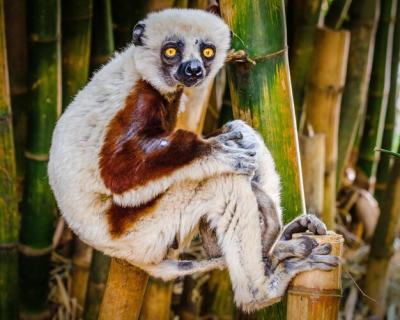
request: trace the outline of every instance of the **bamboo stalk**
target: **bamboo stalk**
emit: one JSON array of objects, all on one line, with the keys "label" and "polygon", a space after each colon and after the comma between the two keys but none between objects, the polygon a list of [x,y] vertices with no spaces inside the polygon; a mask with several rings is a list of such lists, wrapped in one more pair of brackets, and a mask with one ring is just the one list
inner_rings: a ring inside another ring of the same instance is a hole
[{"label": "bamboo stalk", "polygon": [[126,320],[136,320],[139,316],[147,282],[148,280],[148,275],[140,269],[121,260],[113,258],[111,261],[109,273],[103,299],[100,307],[99,320],[107,320],[111,319]]},{"label": "bamboo stalk", "polygon": [[0,0],[0,262],[0,319],[18,319],[18,254],[17,250],[19,222],[16,173],[13,133],[9,86],[6,45],[4,1]]},{"label": "bamboo stalk", "polygon": [[29,56],[29,75],[30,91],[28,133],[26,153],[26,175],[22,211],[20,243],[20,255],[21,311],[24,317],[33,314],[37,316],[46,314],[50,260],[56,212],[55,202],[47,179],[47,163],[52,133],[61,108],[60,10],[60,2],[56,0],[30,0],[28,4]]},{"label": "bamboo stalk", "polygon": [[[305,207],[300,165],[297,134],[286,47],[286,32],[284,4],[283,0],[253,1],[239,0],[235,1],[225,0],[220,1],[222,15],[234,32],[232,48],[246,50],[250,57],[256,61],[256,65],[244,64],[233,64],[228,67],[228,77],[234,114],[235,118],[240,118],[247,121],[261,133],[275,161],[277,170],[281,177],[282,189],[286,191],[282,193],[282,206],[285,211],[285,219],[290,220],[305,211]],[[259,312],[259,318],[264,316],[270,319],[282,318],[285,309],[281,303]]]},{"label": "bamboo stalk", "polygon": [[91,37],[93,5],[93,0],[70,0],[62,2],[62,66],[63,102],[63,109],[65,109],[80,89],[84,86],[88,79]]},{"label": "bamboo stalk", "polygon": [[26,142],[27,120],[26,100],[28,88],[27,85],[27,42],[26,13],[26,0],[4,1],[5,19],[7,43],[7,58],[8,64],[13,121],[14,143],[15,151],[18,182],[18,199],[22,200],[22,191],[25,163],[24,151]]},{"label": "bamboo stalk", "polygon": [[170,320],[170,309],[172,298],[172,294],[173,282],[165,282],[161,280],[155,279],[151,279],[148,284],[145,295],[139,319],[144,320]]},{"label": "bamboo stalk", "polygon": [[[399,91],[399,85],[398,81],[399,71],[400,45],[400,5],[397,9],[396,20],[394,32],[392,55],[391,76],[387,112],[383,131],[382,148],[387,150],[396,151],[398,146],[395,146],[395,132],[396,108]],[[384,156],[380,159],[377,171],[376,196],[378,203],[383,204],[387,191],[387,184],[389,177],[390,168],[392,164],[391,157]]]},{"label": "bamboo stalk", "polygon": [[379,153],[374,151],[375,148],[380,148],[382,143],[383,129],[387,107],[389,89],[390,85],[390,71],[392,51],[394,24],[398,0],[382,0],[381,13],[377,31],[376,40],[369,92],[367,110],[363,135],[361,141],[359,156],[357,165],[361,173],[368,181],[370,190],[373,191],[375,183],[377,167],[379,160]]},{"label": "bamboo stalk", "polygon": [[[341,293],[341,265],[330,271],[324,271],[316,270],[304,272],[293,279],[288,291],[288,302],[287,319],[294,320],[334,320],[338,319]],[[324,236],[309,236],[321,243],[330,243],[332,246],[332,254],[341,257],[342,255],[344,238],[340,235],[332,233]],[[296,234],[295,237],[301,234]]]},{"label": "bamboo stalk", "polygon": [[[63,34],[62,41],[62,58],[63,110],[67,107],[79,90],[84,86],[87,81],[89,72],[89,65],[91,37],[93,0],[72,0],[72,1],[62,1],[62,30]],[[77,304],[82,308],[77,308],[77,316],[81,317],[83,308],[89,274],[89,268],[91,256],[91,250],[76,237],[74,239],[74,250],[72,260],[72,268],[71,272],[72,278],[70,292],[71,297],[76,299]]]},{"label": "bamboo stalk", "polygon": [[336,178],[338,134],[340,107],[343,87],[345,82],[350,36],[349,31],[336,31],[326,28],[322,28],[317,30],[315,47],[312,70],[309,85],[305,99],[306,123],[312,126],[316,133],[324,133],[326,138],[325,151],[325,170],[324,193],[324,208],[322,216],[323,220],[329,229],[333,229],[335,224],[336,202]]},{"label": "bamboo stalk", "polygon": [[[84,244],[75,237],[75,242],[80,250],[75,251],[73,259],[74,268],[72,273],[75,273],[77,282],[76,291],[80,298],[78,302],[84,307],[84,319],[97,319],[99,312],[101,301],[103,297],[110,265],[110,258]],[[114,51],[114,35],[112,31],[112,21],[111,2],[108,0],[94,0],[93,5],[93,30],[95,30],[91,38],[90,65],[90,71],[93,73],[110,58]]]},{"label": "bamboo stalk", "polygon": [[339,187],[341,178],[350,159],[350,154],[354,147],[358,129],[363,119],[365,113],[370,76],[373,59],[375,41],[375,37],[380,11],[380,1],[376,0],[353,0],[350,10],[350,21],[348,27],[351,33],[351,38],[348,65],[345,88],[343,94],[339,125],[339,133],[337,183],[337,187]]},{"label": "bamboo stalk", "polygon": [[210,274],[210,278],[207,283],[206,288],[206,293],[204,294],[203,311],[205,318],[214,316],[221,320],[227,320],[232,319],[233,315],[234,308],[233,297],[233,293],[231,287],[231,283],[228,272],[225,270],[213,270]]},{"label": "bamboo stalk", "polygon": [[200,311],[201,297],[196,292],[196,281],[193,277],[187,276],[183,282],[183,289],[179,306],[179,312],[178,310],[180,320],[200,320]]},{"label": "bamboo stalk", "polygon": [[389,175],[388,188],[385,200],[382,204],[382,208],[371,244],[370,252],[365,282],[365,291],[368,296],[376,301],[368,299],[366,301],[375,315],[377,315],[379,319],[383,319],[385,311],[388,282],[388,272],[390,260],[393,254],[393,246],[396,233],[400,218],[400,158],[394,158],[394,164],[391,170],[391,175]]},{"label": "bamboo stalk", "polygon": [[146,1],[135,1],[117,0],[113,0],[112,5],[113,25],[116,49],[119,50],[125,47],[131,42],[132,38],[132,33],[134,25],[141,19],[144,17],[146,6]]},{"label": "bamboo stalk", "polygon": [[111,0],[93,0],[93,30],[95,30],[92,36],[91,55],[90,59],[91,71],[96,71],[100,67],[106,63],[109,59],[115,48],[114,41],[114,37],[112,27],[112,13]]},{"label": "bamboo stalk", "polygon": [[86,295],[84,313],[83,319],[88,320],[97,320],[98,318],[101,301],[102,301],[106,284],[108,273],[109,272],[110,258],[97,250],[93,250],[90,272],[87,291]]},{"label": "bamboo stalk", "polygon": [[300,146],[301,158],[305,197],[307,212],[312,213],[319,217],[322,217],[324,204],[324,186],[325,164],[325,134],[312,134],[310,135],[300,135]]},{"label": "bamboo stalk", "polygon": [[299,123],[303,108],[303,100],[306,86],[309,75],[314,47],[315,30],[316,30],[321,12],[321,0],[294,1],[296,12],[296,19],[299,20],[292,23],[295,24],[293,35],[293,43],[290,54],[290,69],[292,78],[293,98],[296,111],[296,118]]},{"label": "bamboo stalk", "polygon": [[352,2],[352,0],[334,0],[331,4],[329,8],[328,12],[325,17],[325,26],[329,27],[329,28],[337,30],[341,28],[347,16],[350,7]]}]

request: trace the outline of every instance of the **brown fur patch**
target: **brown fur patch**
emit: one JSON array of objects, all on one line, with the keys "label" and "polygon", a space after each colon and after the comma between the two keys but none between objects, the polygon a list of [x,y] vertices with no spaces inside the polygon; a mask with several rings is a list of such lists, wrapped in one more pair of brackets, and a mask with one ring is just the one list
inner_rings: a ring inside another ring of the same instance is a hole
[{"label": "brown fur patch", "polygon": [[113,203],[107,212],[107,216],[109,227],[110,233],[113,238],[118,238],[124,234],[129,229],[140,219],[153,213],[157,209],[158,203],[159,198],[160,200],[161,194],[158,197],[146,203],[136,207],[122,207],[117,204]]},{"label": "brown fur patch", "polygon": [[181,129],[174,131],[180,99],[182,91],[177,92],[172,96],[164,97],[146,81],[139,80],[135,85],[126,100],[125,105],[110,122],[100,154],[100,172],[105,185],[114,193],[119,194],[135,187],[143,185],[150,181],[169,175],[175,170],[188,164],[195,159],[209,152],[210,146],[205,140],[201,140],[196,134]]}]

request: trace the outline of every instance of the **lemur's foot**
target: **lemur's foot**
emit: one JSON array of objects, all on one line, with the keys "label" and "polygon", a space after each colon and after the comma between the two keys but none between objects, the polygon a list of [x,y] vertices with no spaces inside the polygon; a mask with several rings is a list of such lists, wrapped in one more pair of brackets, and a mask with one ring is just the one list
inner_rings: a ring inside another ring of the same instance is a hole
[{"label": "lemur's foot", "polygon": [[303,236],[298,238],[285,241],[281,240],[277,242],[271,255],[264,259],[265,265],[266,274],[271,274],[277,267],[282,261],[289,259],[295,258],[304,259],[309,257],[313,255],[328,255],[331,251],[332,247],[329,243],[319,244],[314,238]]},{"label": "lemur's foot", "polygon": [[285,226],[280,240],[290,240],[293,234],[302,232],[309,231],[317,235],[325,235],[327,231],[325,224],[318,218],[314,215],[310,214],[303,214],[295,219]]}]

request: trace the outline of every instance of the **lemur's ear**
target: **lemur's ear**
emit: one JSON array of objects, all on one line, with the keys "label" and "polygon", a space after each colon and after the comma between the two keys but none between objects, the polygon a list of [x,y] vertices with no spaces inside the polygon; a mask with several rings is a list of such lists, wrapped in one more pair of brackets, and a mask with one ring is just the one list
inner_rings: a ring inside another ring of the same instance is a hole
[{"label": "lemur's ear", "polygon": [[221,16],[220,12],[220,8],[217,2],[215,1],[210,1],[210,3],[206,10],[208,12],[214,14],[218,16]]},{"label": "lemur's ear", "polygon": [[145,24],[141,21],[135,25],[135,26],[133,30],[133,44],[136,46],[142,46],[143,44],[143,36],[145,29]]}]

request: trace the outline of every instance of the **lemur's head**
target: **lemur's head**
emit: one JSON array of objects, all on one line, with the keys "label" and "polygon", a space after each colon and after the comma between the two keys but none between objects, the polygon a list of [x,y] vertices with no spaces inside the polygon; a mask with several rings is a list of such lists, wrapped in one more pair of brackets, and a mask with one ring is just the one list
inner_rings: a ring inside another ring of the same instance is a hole
[{"label": "lemur's head", "polygon": [[228,27],[220,17],[202,10],[188,9],[169,9],[150,14],[136,25],[133,31],[133,38],[135,61],[136,67],[143,78],[163,93],[174,91],[179,84],[187,87],[198,86],[206,82],[214,77],[223,64],[230,46],[230,32]]}]

